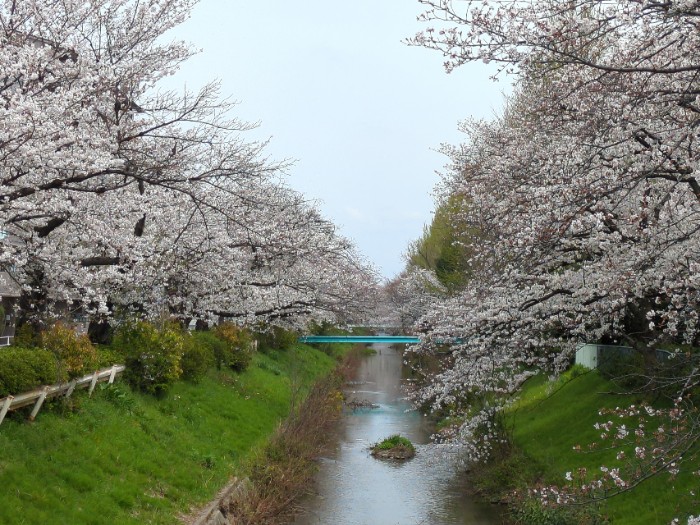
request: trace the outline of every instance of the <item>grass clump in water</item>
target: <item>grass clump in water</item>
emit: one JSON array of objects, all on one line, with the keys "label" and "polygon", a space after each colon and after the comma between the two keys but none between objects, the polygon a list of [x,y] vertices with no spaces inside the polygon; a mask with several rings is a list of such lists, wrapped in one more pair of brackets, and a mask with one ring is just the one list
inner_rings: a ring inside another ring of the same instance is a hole
[{"label": "grass clump in water", "polygon": [[389,459],[407,459],[415,456],[415,448],[409,439],[397,434],[389,437],[375,444],[371,448],[371,454],[375,457]]},{"label": "grass clump in water", "polygon": [[397,434],[391,436],[376,444],[373,448],[383,450],[388,450],[399,446],[403,446],[411,449],[415,449],[413,445],[410,440]]}]

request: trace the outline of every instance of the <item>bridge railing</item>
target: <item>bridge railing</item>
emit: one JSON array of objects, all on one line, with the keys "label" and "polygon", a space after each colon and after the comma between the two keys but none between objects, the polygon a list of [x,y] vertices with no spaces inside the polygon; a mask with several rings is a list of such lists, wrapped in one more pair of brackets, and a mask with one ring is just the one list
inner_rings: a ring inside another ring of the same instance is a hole
[{"label": "bridge railing", "polygon": [[377,343],[400,344],[416,344],[420,342],[420,338],[416,336],[328,336],[311,335],[299,337],[299,342],[306,343],[363,343],[368,344]]}]

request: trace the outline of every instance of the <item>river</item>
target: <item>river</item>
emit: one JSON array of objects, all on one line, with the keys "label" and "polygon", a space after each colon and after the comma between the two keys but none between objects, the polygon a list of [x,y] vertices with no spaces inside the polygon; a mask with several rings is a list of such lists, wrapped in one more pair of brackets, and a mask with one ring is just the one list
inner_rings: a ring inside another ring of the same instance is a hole
[{"label": "river", "polygon": [[[334,445],[320,461],[320,468],[316,481],[316,493],[301,503],[302,510],[293,525],[493,525],[501,522],[497,509],[489,505],[475,502],[467,495],[465,474],[457,471],[455,450],[447,446],[431,444],[429,438],[431,430],[429,421],[413,410],[403,398],[402,383],[403,359],[400,352],[385,345],[373,345],[378,354],[364,358],[354,382],[345,389],[348,399],[365,400],[380,406],[374,409],[365,408],[347,412],[340,424]],[[368,449],[371,444],[397,433],[409,438],[417,446],[416,458],[403,462],[377,460],[370,455]]]}]

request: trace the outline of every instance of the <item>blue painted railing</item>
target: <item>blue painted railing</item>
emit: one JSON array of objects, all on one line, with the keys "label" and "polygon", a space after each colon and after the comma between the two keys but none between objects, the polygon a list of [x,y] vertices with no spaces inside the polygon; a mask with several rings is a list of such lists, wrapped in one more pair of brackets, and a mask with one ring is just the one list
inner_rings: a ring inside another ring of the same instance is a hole
[{"label": "blue painted railing", "polygon": [[306,343],[363,343],[367,344],[378,343],[401,344],[415,344],[420,342],[420,338],[415,336],[323,336],[314,335],[310,336],[303,336],[299,338],[299,342]]}]

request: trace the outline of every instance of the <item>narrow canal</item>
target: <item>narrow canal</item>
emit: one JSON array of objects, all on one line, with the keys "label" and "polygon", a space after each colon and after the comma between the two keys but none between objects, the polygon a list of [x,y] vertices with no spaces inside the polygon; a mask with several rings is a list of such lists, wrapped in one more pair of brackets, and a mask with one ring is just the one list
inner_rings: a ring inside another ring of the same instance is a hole
[{"label": "narrow canal", "polygon": [[[456,453],[451,449],[440,445],[430,444],[430,426],[427,420],[411,408],[403,398],[402,384],[403,359],[400,353],[386,345],[373,345],[378,354],[364,358],[355,381],[345,389],[348,399],[368,401],[380,407],[373,409],[348,410],[340,425],[336,439],[336,444],[322,460],[316,482],[317,493],[302,502],[302,512],[293,523],[297,525],[488,525],[500,523],[497,510],[487,504],[476,503],[466,495],[465,485],[468,481],[456,468]],[[396,433],[408,437],[417,447],[416,457],[403,463],[373,459],[368,449],[371,444]]]}]

